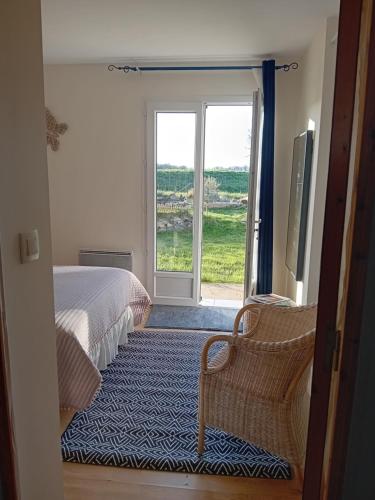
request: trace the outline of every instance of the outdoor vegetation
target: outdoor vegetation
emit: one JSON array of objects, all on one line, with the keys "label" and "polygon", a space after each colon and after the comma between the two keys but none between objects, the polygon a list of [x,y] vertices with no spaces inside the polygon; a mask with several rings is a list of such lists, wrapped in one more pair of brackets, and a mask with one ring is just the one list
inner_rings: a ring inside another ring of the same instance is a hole
[{"label": "outdoor vegetation", "polygon": [[[235,167],[231,169],[220,169],[206,170],[204,176],[203,231],[202,260],[202,282],[221,283],[242,283],[244,267],[248,181],[248,171],[243,167]],[[164,271],[192,271],[192,231],[193,171],[183,167],[178,168],[172,166],[158,165],[157,176],[157,269]]]}]

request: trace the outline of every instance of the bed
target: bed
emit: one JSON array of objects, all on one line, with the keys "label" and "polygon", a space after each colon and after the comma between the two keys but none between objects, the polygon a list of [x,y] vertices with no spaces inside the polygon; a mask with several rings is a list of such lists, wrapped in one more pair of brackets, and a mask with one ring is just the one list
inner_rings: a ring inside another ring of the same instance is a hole
[{"label": "bed", "polygon": [[141,283],[131,272],[119,268],[74,266],[55,266],[53,270],[55,307],[55,318],[57,337],[57,353],[60,408],[80,410],[89,406],[100,388],[102,377],[100,371],[105,369],[118,353],[118,346],[127,344],[127,334],[133,330],[135,325],[140,323],[145,310],[150,303],[150,298]]}]

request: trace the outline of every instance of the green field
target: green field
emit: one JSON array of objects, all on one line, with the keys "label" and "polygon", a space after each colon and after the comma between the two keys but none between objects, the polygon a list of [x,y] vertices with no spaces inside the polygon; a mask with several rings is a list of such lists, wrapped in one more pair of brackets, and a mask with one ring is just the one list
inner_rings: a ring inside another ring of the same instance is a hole
[{"label": "green field", "polygon": [[[202,276],[202,282],[221,283],[243,283],[245,248],[246,220],[246,208],[239,208],[209,209],[203,216]],[[184,230],[171,232],[157,232],[157,243],[158,253],[157,266],[159,270],[184,271],[191,271],[192,259],[192,230]]]},{"label": "green field", "polygon": [[[157,269],[161,271],[192,271],[192,228],[186,228],[181,221],[192,220],[192,212],[191,208],[166,203],[172,194],[174,200],[191,200],[191,193],[193,185],[193,171],[188,169],[164,166],[157,171],[157,191],[160,202],[158,209],[157,219],[161,226],[157,233]],[[246,224],[247,206],[220,208],[208,208],[206,203],[203,216],[202,269],[202,282],[243,284],[245,250]],[[214,183],[214,200],[237,200],[247,195],[248,185],[248,172],[225,169],[205,170],[205,190],[207,180]],[[175,229],[177,223],[181,225]]]}]

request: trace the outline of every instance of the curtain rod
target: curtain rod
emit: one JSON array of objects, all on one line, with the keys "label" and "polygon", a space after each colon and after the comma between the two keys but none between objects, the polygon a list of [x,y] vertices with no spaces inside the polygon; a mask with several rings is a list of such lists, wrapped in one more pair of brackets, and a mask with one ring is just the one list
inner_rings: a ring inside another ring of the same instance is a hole
[{"label": "curtain rod", "polygon": [[[115,69],[122,71],[125,73],[134,72],[145,72],[168,71],[195,71],[236,70],[245,70],[262,69],[261,65],[230,66],[128,66],[130,65],[118,66],[111,63],[108,67],[109,72]],[[298,62],[293,62],[289,64],[275,66],[275,70],[282,70],[286,72],[290,70],[290,69],[294,70],[298,69]]]}]

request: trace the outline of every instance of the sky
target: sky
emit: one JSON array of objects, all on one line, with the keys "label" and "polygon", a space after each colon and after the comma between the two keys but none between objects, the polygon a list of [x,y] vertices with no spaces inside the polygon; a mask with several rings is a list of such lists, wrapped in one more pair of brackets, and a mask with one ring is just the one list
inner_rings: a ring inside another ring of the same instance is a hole
[{"label": "sky", "polygon": [[[205,146],[205,168],[240,166],[249,165],[249,152],[252,106],[220,106],[208,106],[206,113]],[[194,168],[195,113],[157,113],[157,163]]]}]

